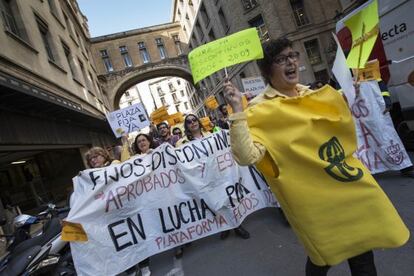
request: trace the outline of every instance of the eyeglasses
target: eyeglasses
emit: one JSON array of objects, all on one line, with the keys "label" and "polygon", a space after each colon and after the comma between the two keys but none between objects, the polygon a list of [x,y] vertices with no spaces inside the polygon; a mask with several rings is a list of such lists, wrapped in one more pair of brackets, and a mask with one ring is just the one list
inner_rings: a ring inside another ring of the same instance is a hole
[{"label": "eyeglasses", "polygon": [[291,52],[287,55],[279,55],[273,58],[273,62],[274,62],[279,65],[285,65],[287,62],[289,57],[292,61],[297,61],[299,59],[300,53],[296,51],[293,52]]},{"label": "eyeglasses", "polygon": [[197,122],[197,118],[193,118],[195,117],[188,119],[186,119],[186,123],[191,124],[189,123]]},{"label": "eyeglasses", "polygon": [[95,156],[91,156],[89,159],[90,161],[96,159],[100,157],[102,155],[93,155]]}]

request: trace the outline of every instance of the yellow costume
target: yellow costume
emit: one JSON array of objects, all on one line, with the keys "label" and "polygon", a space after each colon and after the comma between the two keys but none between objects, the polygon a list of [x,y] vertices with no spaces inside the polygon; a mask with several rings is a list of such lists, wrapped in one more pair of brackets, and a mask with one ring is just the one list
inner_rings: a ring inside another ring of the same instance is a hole
[{"label": "yellow costume", "polygon": [[[304,245],[309,256],[315,265],[335,265],[347,259],[375,248],[388,248],[402,246],[409,239],[409,232],[390,201],[374,179],[360,161],[352,156],[356,148],[355,126],[350,112],[340,93],[329,86],[325,86],[319,90],[312,91],[302,86],[297,86],[300,96],[291,98],[283,97],[275,90],[269,86],[244,113],[235,114],[229,119],[234,121],[231,130],[231,140],[233,153],[240,164],[256,163],[265,176],[267,181],[280,203],[292,227]],[[248,134],[245,125],[247,119],[251,139]]]}]

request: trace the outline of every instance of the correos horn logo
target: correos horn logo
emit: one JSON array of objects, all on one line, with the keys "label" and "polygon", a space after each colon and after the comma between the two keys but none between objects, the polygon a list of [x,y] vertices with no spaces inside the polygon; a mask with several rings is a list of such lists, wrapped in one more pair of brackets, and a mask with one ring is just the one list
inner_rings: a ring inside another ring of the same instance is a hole
[{"label": "correos horn logo", "polygon": [[327,143],[322,144],[319,150],[319,158],[331,164],[323,169],[330,175],[330,176],[339,181],[344,182],[350,182],[358,180],[363,176],[363,172],[360,168],[356,168],[352,167],[345,162],[345,152],[337,137],[333,136]]}]

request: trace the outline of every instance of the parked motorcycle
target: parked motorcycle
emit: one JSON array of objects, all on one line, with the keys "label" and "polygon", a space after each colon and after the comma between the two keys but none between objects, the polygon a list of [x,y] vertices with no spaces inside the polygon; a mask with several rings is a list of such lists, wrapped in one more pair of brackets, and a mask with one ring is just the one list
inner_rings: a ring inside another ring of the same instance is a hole
[{"label": "parked motorcycle", "polygon": [[[76,275],[71,258],[70,249],[68,243],[60,239],[61,233],[61,219],[67,216],[69,208],[57,208],[54,204],[49,204],[46,210],[38,214],[35,218],[44,222],[42,233],[22,241],[15,245],[5,257],[0,262],[0,276],[29,275]],[[24,225],[36,221],[30,217],[21,217],[17,216],[14,223]]]}]

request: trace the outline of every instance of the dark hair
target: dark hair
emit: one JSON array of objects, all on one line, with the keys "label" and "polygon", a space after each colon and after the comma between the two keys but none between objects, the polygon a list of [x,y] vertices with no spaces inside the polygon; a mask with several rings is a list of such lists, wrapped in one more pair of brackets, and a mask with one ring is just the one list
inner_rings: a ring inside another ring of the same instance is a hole
[{"label": "dark hair", "polygon": [[113,160],[110,156],[107,150],[103,148],[99,147],[92,147],[92,148],[88,150],[85,154],[85,157],[87,165],[91,168],[92,168],[90,161],[91,156],[94,155],[99,155],[105,158],[105,163],[109,162],[109,163],[113,161]]},{"label": "dark hair", "polygon": [[273,39],[262,44],[264,55],[263,59],[258,60],[257,63],[258,66],[264,79],[265,79],[267,83],[270,83],[271,75],[271,68],[273,61],[273,59],[277,56],[284,50],[287,48],[292,47],[292,42],[288,39],[283,37],[275,40]]},{"label": "dark hair", "polygon": [[137,145],[137,141],[140,136],[144,136],[150,144],[149,148],[151,149],[155,149],[155,144],[153,139],[152,139],[150,135],[143,133],[139,133],[135,138],[134,142],[132,146],[132,148],[135,154],[141,154],[142,152]]},{"label": "dark hair", "polygon": [[206,131],[205,130],[200,120],[197,115],[191,114],[189,114],[185,116],[184,125],[184,133],[189,141],[190,141],[194,140],[194,136],[193,138],[191,131],[188,126],[187,123],[187,118],[190,116],[192,116],[196,118],[199,124],[200,130]]},{"label": "dark hair", "polygon": [[227,107],[227,104],[221,104],[220,106],[219,104],[218,110],[219,110],[221,114],[223,114],[222,109],[224,107],[228,108]]},{"label": "dark hair", "polygon": [[156,125],[157,130],[159,130],[159,127],[163,125],[165,125],[168,129],[169,127],[168,123],[164,122],[162,122]]},{"label": "dark hair", "polygon": [[177,129],[181,131],[179,132],[182,132],[180,128],[178,127],[174,127],[172,130],[172,134],[174,134],[174,131]]}]

